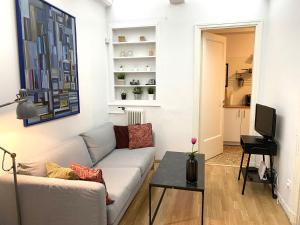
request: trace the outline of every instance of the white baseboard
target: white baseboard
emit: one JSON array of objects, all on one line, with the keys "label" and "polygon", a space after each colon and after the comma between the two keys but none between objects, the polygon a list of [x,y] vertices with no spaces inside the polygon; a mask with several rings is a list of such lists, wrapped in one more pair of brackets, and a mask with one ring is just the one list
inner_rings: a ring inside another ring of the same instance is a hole
[{"label": "white baseboard", "polygon": [[293,211],[290,207],[285,201],[282,197],[280,193],[278,191],[277,193],[278,199],[277,199],[285,212],[289,219],[292,225],[296,225],[296,221],[297,217],[296,212]]},{"label": "white baseboard", "polygon": [[224,140],[223,145],[235,146],[239,146],[240,144],[240,142],[235,142],[225,141]]}]

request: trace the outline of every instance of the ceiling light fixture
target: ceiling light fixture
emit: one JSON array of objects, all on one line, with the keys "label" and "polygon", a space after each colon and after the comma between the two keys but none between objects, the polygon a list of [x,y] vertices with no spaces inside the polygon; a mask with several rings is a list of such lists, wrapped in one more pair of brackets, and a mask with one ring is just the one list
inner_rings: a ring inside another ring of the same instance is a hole
[{"label": "ceiling light fixture", "polygon": [[170,4],[183,4],[185,1],[186,0],[170,0]]}]

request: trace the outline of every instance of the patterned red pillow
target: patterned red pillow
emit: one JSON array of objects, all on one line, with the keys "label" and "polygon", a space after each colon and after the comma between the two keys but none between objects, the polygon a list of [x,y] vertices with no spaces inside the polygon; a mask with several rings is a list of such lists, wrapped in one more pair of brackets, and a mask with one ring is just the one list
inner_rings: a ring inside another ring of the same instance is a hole
[{"label": "patterned red pillow", "polygon": [[93,169],[77,164],[72,164],[70,167],[81,180],[97,182],[101,183],[105,186],[106,194],[106,205],[112,204],[114,201],[109,197],[106,186],[101,169]]},{"label": "patterned red pillow", "polygon": [[152,147],[153,145],[152,126],[151,122],[146,124],[133,125],[129,125],[128,127],[129,135],[129,148],[132,149],[147,147]]}]

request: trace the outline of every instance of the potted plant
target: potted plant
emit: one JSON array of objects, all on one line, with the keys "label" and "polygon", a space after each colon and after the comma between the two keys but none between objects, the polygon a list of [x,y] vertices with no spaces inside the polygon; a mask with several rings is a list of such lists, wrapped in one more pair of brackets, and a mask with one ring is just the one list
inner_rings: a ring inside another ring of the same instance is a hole
[{"label": "potted plant", "polygon": [[125,80],[126,74],[124,73],[118,73],[117,76],[116,84],[119,85],[125,85]]},{"label": "potted plant", "polygon": [[154,87],[150,87],[147,89],[148,93],[148,99],[150,100],[154,100],[155,90],[155,88]]},{"label": "potted plant", "polygon": [[124,90],[124,89],[120,91],[121,98],[122,100],[126,100],[127,96],[127,90]]},{"label": "potted plant", "polygon": [[136,100],[141,100],[142,95],[143,91],[141,87],[134,87],[133,92],[135,101]]}]

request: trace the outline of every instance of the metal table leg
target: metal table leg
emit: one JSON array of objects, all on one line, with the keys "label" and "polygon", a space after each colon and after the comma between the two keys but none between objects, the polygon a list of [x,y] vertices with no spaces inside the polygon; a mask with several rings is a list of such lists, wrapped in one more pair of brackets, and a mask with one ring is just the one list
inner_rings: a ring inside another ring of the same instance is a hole
[{"label": "metal table leg", "polygon": [[240,180],[240,177],[242,169],[244,157],[244,153],[245,154],[243,150],[242,159],[241,160],[239,173],[238,180]]},{"label": "metal table leg", "polygon": [[149,224],[151,225],[151,185],[149,185]]},{"label": "metal table leg", "polygon": [[274,191],[275,186],[274,181],[273,165],[273,157],[270,153],[269,157],[270,159],[270,164],[271,176],[271,180],[272,192],[272,196],[274,200],[275,198],[276,200],[277,196]]},{"label": "metal table leg", "polygon": [[202,213],[201,221],[201,225],[204,225],[204,190],[202,193],[202,212],[201,215]]},{"label": "metal table leg", "polygon": [[246,171],[245,175],[244,180],[243,186],[242,195],[244,195],[244,192],[247,179],[248,174],[249,164],[251,156],[251,154],[249,154],[249,157],[247,162]]},{"label": "metal table leg", "polygon": [[166,191],[166,188],[164,188],[163,192],[160,198],[157,206],[154,212],[153,218],[150,217],[152,217],[151,214],[151,187],[150,185],[149,192],[149,224],[151,225],[153,224],[156,217],[158,211],[161,204]]}]

